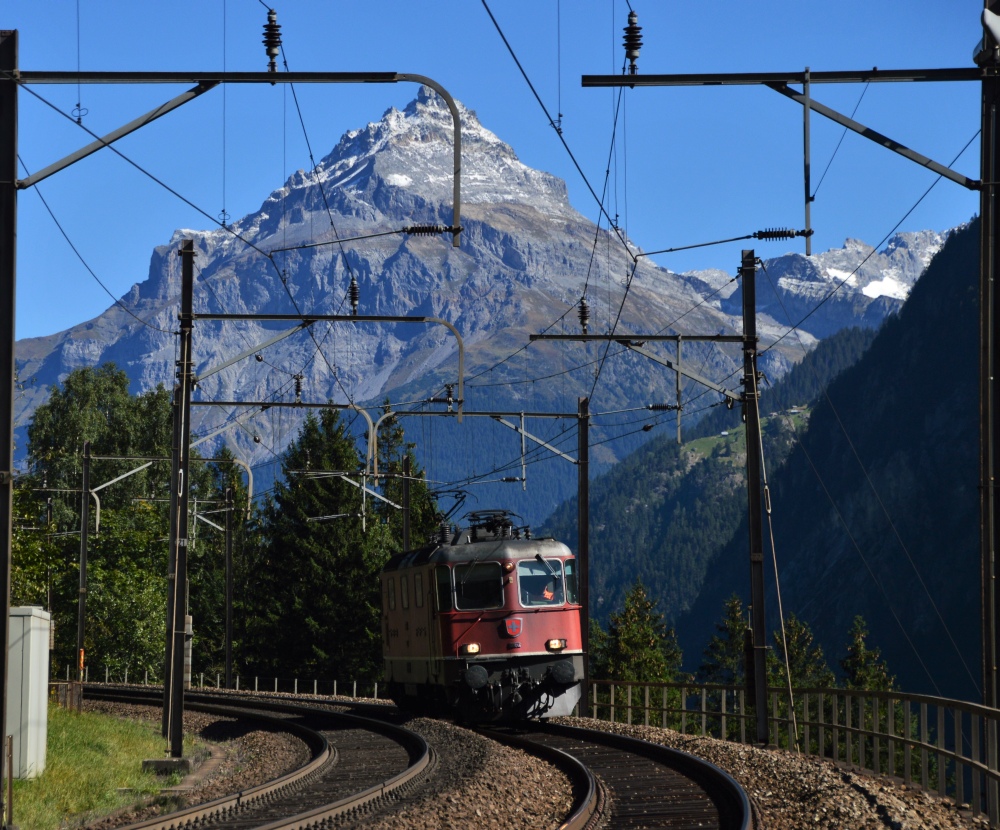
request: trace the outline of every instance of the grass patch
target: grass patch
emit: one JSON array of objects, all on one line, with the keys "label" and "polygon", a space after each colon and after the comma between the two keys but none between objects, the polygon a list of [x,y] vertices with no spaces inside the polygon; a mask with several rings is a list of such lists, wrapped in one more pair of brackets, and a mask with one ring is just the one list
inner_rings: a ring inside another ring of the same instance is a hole
[{"label": "grass patch", "polygon": [[[78,826],[139,802],[180,781],[175,775],[169,778],[141,772],[141,764],[144,759],[163,757],[166,744],[154,722],[120,719],[109,715],[71,712],[52,704],[49,711],[46,769],[39,778],[14,781],[13,814],[15,823],[24,830],[57,830],[61,827]],[[185,755],[194,751],[193,741],[185,739]]]}]

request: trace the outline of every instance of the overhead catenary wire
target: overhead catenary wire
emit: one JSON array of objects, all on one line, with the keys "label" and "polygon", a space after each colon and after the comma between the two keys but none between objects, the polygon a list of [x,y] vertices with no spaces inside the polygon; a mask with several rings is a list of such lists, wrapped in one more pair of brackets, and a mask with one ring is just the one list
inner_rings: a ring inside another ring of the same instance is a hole
[{"label": "overhead catenary wire", "polygon": [[[810,200],[814,200],[848,132],[848,128],[844,127],[837,144],[813,191],[809,196]],[[857,112],[864,97],[871,83],[869,80],[864,86],[857,102],[850,116],[852,120]]]},{"label": "overhead catenary wire", "polygon": [[[107,148],[113,151],[116,155],[152,180],[157,184],[195,210],[207,219],[232,235],[253,250],[262,255],[271,263],[275,270],[280,275],[277,265],[271,256],[237,232],[232,227],[213,217],[206,211],[198,206],[150,172],[124,154],[117,148],[110,144],[104,144]],[[20,86],[38,99],[64,117],[74,120],[55,105],[33,90],[22,82],[19,82]],[[129,310],[123,306],[99,280],[97,280],[115,301],[118,304],[125,310],[138,320],[149,326],[149,324],[139,318]],[[78,125],[94,138],[101,140],[99,136],[81,123],[80,121],[75,121]],[[297,313],[301,313],[297,306],[294,299],[288,291],[287,285],[284,286],[295,308]],[[69,242],[68,238],[57,221],[57,226]],[[39,195],[48,210],[48,205],[42,197],[39,190]],[[244,340],[249,344],[242,332],[239,333],[244,336]],[[162,329],[155,329],[159,331],[164,332]],[[70,242],[75,251],[75,246]],[[84,263],[89,272],[89,267]],[[37,185],[34,186],[37,192]],[[93,278],[97,279],[96,274]],[[208,285],[204,282],[203,285]],[[54,214],[53,219],[55,220]]]},{"label": "overhead catenary wire", "polygon": [[[887,519],[900,547],[917,577],[925,594],[931,603],[932,607],[964,669],[977,691],[980,689],[973,673],[967,664],[952,634],[921,576],[887,509],[872,481],[866,467],[860,458],[841,419],[837,410],[824,389],[824,395],[858,464],[861,469],[876,500]],[[923,201],[940,181],[942,177],[940,173],[929,186],[893,227],[884,235],[880,241],[851,272],[836,284],[810,311],[794,324],[773,343],[764,350],[764,353],[774,347],[785,338],[794,332],[801,345],[799,330],[803,323],[845,285],[892,235]],[[948,164],[949,167],[953,166],[977,137],[981,134],[981,130],[977,130],[969,140]],[[786,316],[789,315],[782,302],[779,294],[775,292]],[[818,479],[820,474],[807,455],[810,464]],[[903,628],[890,603],[889,607],[901,628]],[[888,604],[888,598],[880,583],[877,583]],[[873,570],[865,560],[865,564],[874,580]],[[832,498],[820,479],[820,482],[832,503]],[[846,522],[838,509],[838,513],[847,531]],[[855,543],[855,547],[859,555],[864,559],[859,547]],[[904,631],[911,648],[915,648]],[[930,676],[928,671],[921,661],[925,671]],[[800,441],[799,446],[805,451]],[[766,268],[764,270],[767,276]]]},{"label": "overhead catenary wire", "polygon": [[[260,254],[271,264],[295,310],[295,314],[304,315],[282,276],[281,270],[272,256],[241,234],[232,226],[227,226],[155,175],[124,154],[114,145],[105,143],[105,147],[131,166],[214,224],[231,235],[252,250]],[[36,92],[21,80],[13,77],[9,72],[0,72],[4,76],[17,81],[20,87],[65,118],[74,120],[57,106]],[[340,381],[339,376],[334,372],[335,379],[348,400],[353,400]],[[100,142],[102,138],[82,124],[77,125]],[[317,350],[330,369],[333,370],[317,342]],[[315,334],[310,330],[309,335],[315,340]]]},{"label": "overhead catenary wire", "polygon": [[[77,70],[78,76],[81,71],[82,65],[81,57],[82,53],[81,46],[81,25],[80,0],[76,0],[76,28]],[[88,114],[88,110],[82,107],[82,86],[78,77],[77,84],[77,103],[72,115],[78,124],[82,123],[82,118]]]},{"label": "overhead catenary wire", "polygon": [[[140,317],[117,298],[97,275],[87,262],[78,248],[72,240],[39,189],[38,185],[34,185],[34,189],[39,199],[59,231],[77,258],[94,280],[109,296],[116,305],[142,325],[152,330],[160,333],[171,334],[176,333],[171,330],[160,328],[145,320]],[[18,160],[25,172],[29,174],[28,169],[18,154]]]},{"label": "overhead catenary wire", "polygon": [[[412,235],[428,235],[450,233],[452,229],[441,225],[414,225],[385,231],[381,231],[344,238],[338,237],[332,240],[300,244],[273,248],[269,251],[270,255],[281,252],[310,249],[332,245],[338,245],[342,247],[344,243],[365,240],[387,236],[403,234]],[[353,274],[348,264],[349,273]]]},{"label": "overhead catenary wire", "polygon": [[[860,269],[897,230],[902,224],[924,200],[941,180],[943,176],[939,174],[924,192],[899,220],[882,238],[856,267],[819,300],[814,307],[794,324],[790,325],[789,330],[776,339],[763,353],[773,348],[798,328],[827,302],[846,284],[855,276]],[[982,131],[978,130],[949,163],[948,167],[952,167]]]},{"label": "overhead catenary wire", "polygon": [[561,0],[557,0],[556,5],[556,35],[557,41],[556,52],[557,74],[557,122],[556,127],[558,132],[562,132],[562,120],[563,116],[562,109],[561,58],[562,53],[561,44]]},{"label": "overhead catenary wire", "polygon": [[[609,228],[614,227],[618,240],[625,244],[627,255],[632,256],[629,247],[617,229],[617,223],[612,221],[604,206],[611,170],[611,161],[614,157],[615,139],[615,130],[612,134],[601,197],[598,198],[582,170],[577,163],[568,145],[562,137],[561,124],[557,127],[547,110],[495,18],[484,0],[483,4],[512,57],[546,116],[551,126],[555,127],[564,146],[598,205],[599,213],[598,220],[595,224],[595,233],[583,291],[584,298],[587,293],[601,231],[600,222],[601,215],[608,219]],[[525,344],[510,355],[474,377],[477,377],[501,365],[525,350],[529,344]],[[544,330],[548,331],[564,319],[565,313]],[[620,105],[622,90],[619,90],[617,99]],[[615,121],[617,121],[617,104]],[[609,229],[609,240],[612,233]]]},{"label": "overhead catenary wire", "polygon": [[[879,508],[886,519],[901,550],[914,573],[923,592],[929,602],[953,649],[974,687],[979,691],[979,684],[967,663],[952,633],[915,562],[873,480],[867,466],[861,458],[837,408],[829,396],[828,389],[824,387],[822,393],[855,460]],[[772,281],[772,290],[787,317],[788,312]],[[807,351],[796,329],[796,336],[803,351]],[[770,276],[762,264],[762,269],[770,282]],[[801,448],[803,442],[797,441]]]},{"label": "overhead catenary wire", "polygon": [[[551,126],[555,129],[554,120],[542,100],[492,12],[486,0],[480,0],[509,53],[514,61]],[[602,202],[597,195],[568,144],[562,131],[556,130],[556,134],[563,145],[572,163],[581,177],[586,187],[609,223],[609,226],[613,227],[613,223]],[[628,243],[616,229],[616,235],[628,251]]]},{"label": "overhead catenary wire", "polygon": [[[495,464],[488,470],[480,474],[454,480],[454,484],[469,483],[479,483],[484,477],[502,475],[500,474],[518,469],[522,466],[522,455],[512,456],[510,461],[499,464]],[[547,443],[557,448],[573,446],[571,442],[574,437],[574,423],[562,428],[556,436],[547,438]],[[551,456],[546,454],[545,447],[535,446],[526,452],[523,461],[524,465],[528,466],[545,461],[551,460]],[[636,429],[608,437],[599,441],[592,441],[587,445],[591,448],[632,436],[647,431],[641,426]],[[627,425],[631,423],[648,423],[649,418],[647,413],[647,417],[632,420],[620,425]],[[662,423],[662,417],[657,422]]]},{"label": "overhead catenary wire", "polygon": [[827,487],[814,462],[804,445],[800,441],[798,445],[837,516],[849,540],[885,601],[886,606],[896,623],[899,629],[935,691],[936,695],[941,696],[941,691],[934,677],[923,660],[920,651],[912,640],[906,626],[898,615],[884,586],[875,573],[872,567],[857,541],[852,534],[846,518]]},{"label": "overhead catenary wire", "polygon": [[[472,388],[483,388],[493,386],[504,386],[554,378],[595,364],[600,358],[586,361],[556,373],[525,380],[512,380],[493,383],[474,384],[469,382],[498,368],[528,348],[532,344],[528,342],[521,346],[515,351],[474,375],[468,376],[466,385]],[[636,258],[648,257],[658,253],[665,253],[724,244],[738,241],[761,238],[762,230],[750,234],[654,251],[637,253]],[[728,282],[722,284],[653,333],[660,334],[676,326],[678,322],[705,305],[723,290],[737,280],[739,276],[732,276]],[[541,333],[546,333],[563,321],[574,308],[570,306],[557,319],[542,329]],[[628,352],[625,348],[609,351],[608,356],[614,356]],[[730,379],[737,374],[738,369],[725,378]]]},{"label": "overhead catenary wire", "polygon": [[[113,144],[104,142],[102,137],[98,135],[80,122],[78,126],[96,140],[103,143],[105,148],[109,150],[146,177],[204,217],[211,223],[226,231],[249,248],[267,258],[267,253],[261,249],[233,228],[224,226],[217,218],[210,215],[206,210],[202,208],[122,152]],[[34,90],[21,79],[4,70],[0,70],[0,76],[18,83],[19,88],[23,89],[42,103],[52,109],[61,116],[76,123],[74,118]]]}]

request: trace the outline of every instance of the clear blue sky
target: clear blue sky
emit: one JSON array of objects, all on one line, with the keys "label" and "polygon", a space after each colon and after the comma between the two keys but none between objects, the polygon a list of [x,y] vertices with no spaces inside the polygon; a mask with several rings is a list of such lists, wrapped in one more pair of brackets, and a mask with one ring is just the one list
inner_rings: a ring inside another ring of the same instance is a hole
[{"label": "clear blue sky", "polygon": [[[803,227],[802,108],[765,87],[732,88],[637,89],[626,92],[610,171],[608,206],[635,242],[649,251],[737,236],[770,226]],[[835,3],[771,0],[731,4],[631,0],[644,32],[639,72],[668,73],[967,67],[980,34],[981,0],[845,0]],[[598,209],[479,0],[333,2],[329,0],[276,2],[289,70],[412,72],[432,77],[470,108],[528,164],[566,179],[574,207],[595,221]],[[22,70],[265,70],[261,39],[267,11],[259,0],[6,0],[0,8],[0,27],[19,31]],[[302,130],[287,86],[257,86],[215,90],[119,143],[118,149],[213,217],[225,209],[234,219],[252,211],[295,170],[311,166]],[[624,0],[488,0],[489,6],[553,118],[561,111],[564,136],[594,189],[602,190],[611,146],[615,91],[580,88],[580,75],[619,73],[628,5]],[[43,182],[38,189],[87,263],[117,298],[146,276],[151,248],[168,241],[175,228],[208,228],[207,219],[106,150]],[[935,180],[934,175],[850,132],[837,153],[813,203],[814,251],[840,246],[848,236],[878,244]],[[855,118],[942,163],[949,164],[979,128],[979,84],[815,85],[813,97]],[[112,302],[67,245],[34,191],[19,196],[17,337],[51,334],[99,314]],[[308,139],[318,162],[349,129],[377,120],[388,106],[403,106],[417,93],[414,85],[298,87]],[[86,126],[101,135],[176,95],[183,86],[36,87],[37,92],[68,114],[81,103]],[[20,156],[32,172],[90,141],[88,134],[22,90],[20,101]],[[978,209],[978,195],[942,180],[904,222],[900,230],[943,229],[967,221]],[[736,273],[741,243],[658,258],[672,270],[717,267]],[[843,129],[817,115],[812,118],[813,188],[841,138]],[[979,178],[977,139],[953,166],[973,178]],[[800,242],[757,244],[762,257],[803,249]]]}]

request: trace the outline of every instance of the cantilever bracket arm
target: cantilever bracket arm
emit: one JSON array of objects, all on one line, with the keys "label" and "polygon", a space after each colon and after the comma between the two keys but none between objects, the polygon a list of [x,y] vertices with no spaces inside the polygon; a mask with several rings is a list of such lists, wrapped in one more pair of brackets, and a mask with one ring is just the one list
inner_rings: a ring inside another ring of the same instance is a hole
[{"label": "cantilever bracket arm", "polygon": [[454,324],[442,318],[429,316],[370,315],[284,314],[242,314],[196,313],[192,316],[195,320],[298,321],[303,327],[317,321],[359,323],[365,322],[374,323],[420,323],[441,325],[447,328],[456,338],[458,350],[458,381],[457,420],[461,424],[464,404],[464,343],[459,331]]},{"label": "cantilever bracket arm", "polygon": [[221,532],[225,533],[225,528],[220,526],[212,521],[207,519],[199,513],[193,513],[195,521],[200,521],[212,527]]},{"label": "cantilever bracket arm", "polygon": [[717,392],[734,401],[742,401],[742,395],[726,388],[685,368],[677,362],[661,357],[640,347],[627,339],[619,339],[619,344],[645,357],[695,381]]},{"label": "cantilever bracket arm", "polygon": [[201,95],[219,84],[215,81],[202,82],[189,90],[89,144],[38,172],[16,182],[16,186],[19,190],[28,188],[122,138]]},{"label": "cantilever bracket arm", "polygon": [[453,215],[451,232],[453,239],[453,247],[460,247],[461,218],[460,213],[461,147],[461,121],[457,105],[448,91],[435,81],[425,76],[411,73],[399,73],[397,77],[401,80],[420,83],[433,89],[447,104],[453,119],[454,146],[453,181]]},{"label": "cantilever bracket arm", "polygon": [[[453,220],[451,229],[453,247],[460,248],[461,218],[460,203],[461,123],[457,106],[450,93],[435,81],[422,75],[411,73],[379,72],[136,72],[79,71],[22,71],[6,76],[22,84],[60,84],[175,83],[196,82],[198,87],[121,129],[85,148],[88,152],[75,155],[42,172],[49,175],[145,124],[167,111],[166,107],[174,108],[185,102],[196,89],[199,94],[221,83],[260,83],[272,86],[278,83],[397,83],[401,81],[418,83],[428,86],[445,100],[453,119],[454,142]],[[17,183],[17,187],[23,188],[40,181],[39,173],[29,179]]]},{"label": "cantilever bracket arm", "polygon": [[280,333],[265,341],[216,366],[211,368],[200,374],[196,374],[193,379],[196,384],[234,364],[282,340],[311,326],[316,321],[310,319],[293,328]]},{"label": "cantilever bracket arm", "polygon": [[818,102],[804,92],[797,92],[785,83],[767,81],[764,85],[872,141],[938,174],[971,190],[977,191],[981,189],[982,183],[955,171],[856,121]]},{"label": "cantilever bracket arm", "polygon": [[578,460],[563,452],[541,439],[531,434],[521,426],[510,422],[499,416],[490,416],[497,422],[511,429],[566,460],[573,464],[579,464]]}]

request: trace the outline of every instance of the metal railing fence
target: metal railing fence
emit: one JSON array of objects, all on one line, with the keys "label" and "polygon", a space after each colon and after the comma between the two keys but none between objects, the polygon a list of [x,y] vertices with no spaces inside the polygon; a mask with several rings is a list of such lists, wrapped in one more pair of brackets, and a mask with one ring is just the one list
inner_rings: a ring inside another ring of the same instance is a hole
[{"label": "metal railing fence", "polygon": [[[385,699],[385,685],[378,680],[364,679],[339,679],[327,680],[295,678],[282,678],[270,676],[248,676],[234,675],[234,691],[285,693],[299,695],[316,695],[371,699]],[[89,665],[85,670],[84,681],[158,686],[162,685],[162,680],[158,675],[147,670],[139,672],[127,669],[112,670],[108,667],[96,667],[92,673]],[[192,675],[190,688],[197,689],[213,688],[221,690],[224,686],[222,672],[199,672]],[[71,679],[72,670],[67,665],[65,673],[67,682]]]}]

